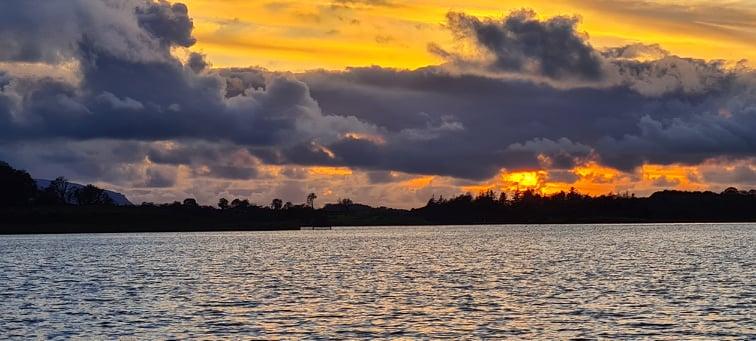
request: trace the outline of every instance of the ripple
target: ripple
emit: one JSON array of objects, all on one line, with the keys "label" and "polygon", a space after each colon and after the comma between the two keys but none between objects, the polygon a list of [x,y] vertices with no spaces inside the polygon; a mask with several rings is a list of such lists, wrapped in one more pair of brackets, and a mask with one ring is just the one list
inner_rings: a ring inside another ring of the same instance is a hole
[{"label": "ripple", "polygon": [[649,338],[658,339],[756,339],[756,323],[751,312],[756,311],[756,224],[696,224],[668,225],[506,226],[344,229],[322,233],[277,232],[48,236],[0,237],[0,311],[4,312],[0,335],[4,339],[121,339],[192,339],[225,338],[290,339],[364,339],[387,338],[432,339],[597,339]]}]

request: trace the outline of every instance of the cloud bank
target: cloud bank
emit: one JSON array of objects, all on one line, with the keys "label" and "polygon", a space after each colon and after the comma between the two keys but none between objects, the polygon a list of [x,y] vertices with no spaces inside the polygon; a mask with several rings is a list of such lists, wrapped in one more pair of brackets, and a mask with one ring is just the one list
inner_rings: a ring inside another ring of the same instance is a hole
[{"label": "cloud bank", "polygon": [[[399,70],[376,67],[292,74],[271,72],[256,68],[212,69],[205,57],[188,49],[196,43],[189,7],[168,1],[82,0],[62,2],[8,0],[0,3],[0,118],[0,158],[43,173],[68,172],[74,177],[151,190],[182,185],[206,189],[212,193],[229,193],[235,181],[264,181],[276,177],[297,181],[307,177],[291,169],[313,166],[342,167],[364,171],[366,184],[407,181],[403,174],[433,175],[468,181],[488,180],[504,169],[551,169],[558,175],[590,161],[629,172],[647,163],[697,165],[713,159],[748,160],[756,156],[756,74],[745,66],[673,56],[658,45],[637,44],[606,50],[593,49],[586,34],[578,30],[578,17],[539,19],[533,11],[517,11],[499,19],[479,18],[463,13],[449,13],[447,28],[474,48],[472,53],[432,46],[431,50],[447,59],[447,63],[415,70]],[[45,66],[69,71],[64,78],[33,71]],[[281,182],[277,184],[286,193],[305,192],[301,187]],[[733,173],[732,178],[751,179],[744,167]],[[27,67],[31,72],[13,72]]]}]

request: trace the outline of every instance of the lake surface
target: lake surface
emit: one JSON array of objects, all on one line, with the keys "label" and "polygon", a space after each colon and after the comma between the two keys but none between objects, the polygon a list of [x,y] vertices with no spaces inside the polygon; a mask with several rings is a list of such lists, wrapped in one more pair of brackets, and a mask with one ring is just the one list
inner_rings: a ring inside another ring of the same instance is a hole
[{"label": "lake surface", "polygon": [[0,338],[93,338],[97,339],[240,338],[274,339],[477,338],[567,339],[572,338],[756,339],[756,224],[681,224],[675,225],[490,226],[480,227],[369,228],[328,231],[98,235],[0,236]]}]

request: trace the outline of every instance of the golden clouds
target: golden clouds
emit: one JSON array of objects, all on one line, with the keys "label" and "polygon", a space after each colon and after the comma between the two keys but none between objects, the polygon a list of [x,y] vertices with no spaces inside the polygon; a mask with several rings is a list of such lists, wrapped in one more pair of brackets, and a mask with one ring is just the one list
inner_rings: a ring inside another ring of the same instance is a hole
[{"label": "golden clouds", "polygon": [[310,167],[308,170],[311,175],[332,176],[347,176],[352,175],[353,171],[347,167]]},{"label": "golden clouds", "polygon": [[513,10],[525,7],[532,8],[545,17],[560,15],[579,15],[582,19],[580,30],[588,32],[592,45],[600,48],[635,43],[659,43],[673,53],[696,58],[738,60],[745,58],[756,60],[756,7],[745,2],[723,4],[710,1],[670,1],[660,0],[645,2],[630,1],[574,0],[507,2],[488,0],[471,0],[464,3],[446,0],[424,0],[408,2],[388,2],[384,4],[346,4],[329,1],[253,1],[231,0],[218,1],[202,0],[185,0],[195,21],[198,43],[195,48],[209,55],[216,67],[256,65],[280,71],[301,71],[311,69],[342,69],[348,66],[380,65],[385,67],[414,68],[441,62],[438,58],[426,50],[429,43],[437,43],[446,46],[458,44],[443,26],[447,11],[461,11],[478,16],[498,17]]},{"label": "golden clouds", "polygon": [[418,190],[430,186],[436,177],[434,176],[423,176],[407,180],[402,182],[402,186],[410,190]]}]

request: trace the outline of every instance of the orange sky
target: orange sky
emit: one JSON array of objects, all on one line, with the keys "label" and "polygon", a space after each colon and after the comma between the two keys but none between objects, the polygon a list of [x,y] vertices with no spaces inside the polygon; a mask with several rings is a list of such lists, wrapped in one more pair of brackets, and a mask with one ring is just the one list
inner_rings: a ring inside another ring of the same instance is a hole
[{"label": "orange sky", "polygon": [[386,67],[415,68],[440,62],[439,58],[427,52],[427,45],[434,42],[446,47],[456,43],[444,28],[445,14],[450,11],[462,11],[472,15],[498,17],[514,9],[531,8],[544,17],[559,15],[578,15],[583,19],[580,29],[589,34],[591,43],[600,48],[637,42],[656,43],[679,55],[698,58],[731,60],[756,59],[756,0],[728,1],[709,1],[551,0],[519,1],[473,0],[462,2],[447,0],[385,1],[382,5],[369,5],[367,1],[342,2],[326,0],[300,1],[186,0],[195,21],[198,44],[194,49],[206,53],[217,67],[259,65],[274,70],[297,71],[312,69],[341,69],[348,66],[380,65]]}]

